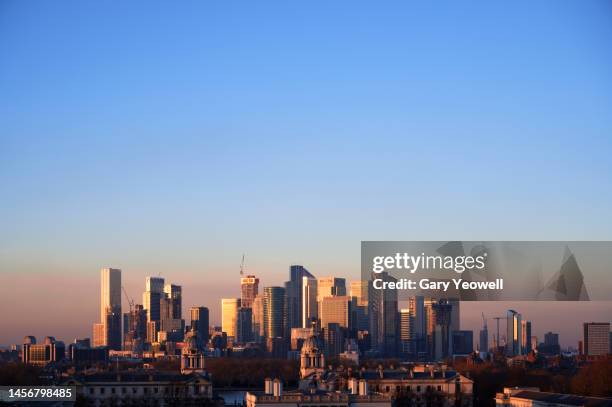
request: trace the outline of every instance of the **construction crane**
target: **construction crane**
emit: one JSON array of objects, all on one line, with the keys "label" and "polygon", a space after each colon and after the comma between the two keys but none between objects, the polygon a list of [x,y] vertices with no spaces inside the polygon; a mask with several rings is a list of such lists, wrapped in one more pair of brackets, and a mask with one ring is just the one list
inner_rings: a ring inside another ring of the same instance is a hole
[{"label": "construction crane", "polygon": [[244,274],[245,264],[245,254],[243,254],[242,257],[240,268],[240,275],[242,276]]},{"label": "construction crane", "polygon": [[130,312],[132,312],[134,307],[134,303],[133,299],[131,299],[127,293],[127,292],[124,286],[122,286],[122,289],[128,301],[129,307]]}]

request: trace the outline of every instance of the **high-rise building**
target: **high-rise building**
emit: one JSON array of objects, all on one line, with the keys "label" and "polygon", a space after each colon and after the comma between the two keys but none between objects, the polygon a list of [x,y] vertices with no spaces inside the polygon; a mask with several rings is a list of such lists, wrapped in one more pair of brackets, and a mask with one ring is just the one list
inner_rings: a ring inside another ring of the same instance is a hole
[{"label": "high-rise building", "polygon": [[531,331],[532,333],[531,325],[531,321],[521,320],[521,347],[523,354],[527,354],[532,351],[531,344]]},{"label": "high-rise building", "polygon": [[317,302],[321,302],[325,297],[338,296],[346,296],[346,282],[345,278],[329,277],[318,278],[317,287]]},{"label": "high-rise building", "polygon": [[317,289],[317,282],[316,278],[304,276],[302,279],[302,320],[301,324],[302,328],[311,328],[312,324],[312,321],[318,318]]},{"label": "high-rise building", "polygon": [[252,336],[253,332],[252,325],[252,321],[253,317],[252,312],[252,308],[242,307],[238,309],[237,318],[236,336],[237,342],[241,344],[245,344],[252,341]]},{"label": "high-rise building", "polygon": [[124,313],[124,337],[123,341],[124,345],[124,350],[128,350],[134,352],[138,352],[142,351],[144,342],[146,341],[146,312],[141,304],[135,304],[133,308],[128,313]]},{"label": "high-rise building", "polygon": [[285,305],[287,314],[285,328],[285,336],[289,336],[291,328],[303,327],[304,304],[303,293],[303,281],[304,277],[311,278],[315,278],[303,265],[291,265],[289,270],[290,278],[285,284],[286,306]]},{"label": "high-rise building", "polygon": [[323,327],[323,332],[325,353],[327,357],[336,357],[343,351],[345,335],[346,330],[337,323],[330,323]]},{"label": "high-rise building", "polygon": [[415,353],[415,320],[414,316],[409,308],[404,309],[400,309],[399,314],[399,328],[400,350],[403,355],[411,355]]},{"label": "high-rise building", "polygon": [[433,329],[431,335],[431,347],[432,355],[436,361],[447,357],[452,354],[452,339],[451,330],[453,311],[453,306],[447,299],[441,299],[431,304],[431,313],[430,311]]},{"label": "high-rise building", "polygon": [[[398,307],[397,290],[387,290],[375,289],[370,280],[368,288],[368,299],[369,333],[371,348],[383,356],[393,356],[397,353],[398,345]],[[384,282],[397,282],[395,278],[384,271],[376,276]]]},{"label": "high-rise building", "polygon": [[253,340],[258,343],[263,343],[265,338],[264,327],[264,314],[263,299],[263,295],[257,295],[253,301],[252,306],[252,318]]},{"label": "high-rise building", "polygon": [[513,310],[507,310],[507,322],[506,343],[506,347],[505,351],[506,355],[511,356],[515,356],[523,354],[521,346],[522,340],[522,319],[521,314]]},{"label": "high-rise building", "polygon": [[208,307],[190,307],[190,317],[191,321],[190,324],[191,330],[195,330],[197,332],[197,336],[202,342],[202,347],[208,342],[209,338],[209,312]]},{"label": "high-rise building", "polygon": [[347,329],[351,329],[350,319],[351,317],[351,297],[347,296],[337,296],[333,297],[326,297],[321,300],[320,305],[321,309],[320,313],[321,317],[321,328],[325,329],[331,323],[336,323],[341,327]]},{"label": "high-rise building", "polygon": [[164,289],[165,297],[169,299],[169,303],[170,307],[169,312],[168,319],[182,319],[182,287],[178,285],[172,284],[165,284]]},{"label": "high-rise building", "polygon": [[282,287],[265,287],[264,290],[263,306],[264,316],[264,334],[267,339],[274,338],[285,337],[285,289]]},{"label": "high-rise building", "polygon": [[584,337],[583,342],[584,350],[584,354],[590,356],[596,356],[605,355],[610,353],[610,322],[589,322],[584,324]]},{"label": "high-rise building", "polygon": [[477,349],[481,352],[488,352],[488,329],[486,325],[480,330],[479,335],[479,349]]},{"label": "high-rise building", "polygon": [[358,280],[350,282],[350,288],[349,295],[356,298],[356,306],[363,306],[367,307],[368,303],[368,280]]},{"label": "high-rise building", "polygon": [[255,298],[259,293],[259,279],[253,275],[249,275],[241,278],[241,306],[245,308],[251,308],[253,302]]},{"label": "high-rise building", "polygon": [[414,329],[415,351],[417,353],[427,353],[427,323],[425,305],[425,298],[422,296],[414,296],[409,298],[409,309],[414,318]]},{"label": "high-rise building", "polygon": [[452,331],[452,345],[453,355],[467,355],[473,352],[473,332],[470,330],[461,330],[457,331]]},{"label": "high-rise building", "polygon": [[145,281],[145,291],[143,294],[143,305],[147,314],[147,322],[156,321],[160,321],[161,312],[160,311],[161,300],[164,296],[164,278],[158,277],[147,277]]},{"label": "high-rise building", "polygon": [[240,298],[226,298],[222,300],[222,331],[227,333],[228,338],[236,339],[237,327],[237,320],[238,310],[240,307]]},{"label": "high-rise building", "polygon": [[100,314],[100,322],[94,325],[94,339],[95,346],[106,346],[114,350],[121,350],[121,344],[122,340],[121,331],[121,269],[103,268],[101,271],[101,291]]}]

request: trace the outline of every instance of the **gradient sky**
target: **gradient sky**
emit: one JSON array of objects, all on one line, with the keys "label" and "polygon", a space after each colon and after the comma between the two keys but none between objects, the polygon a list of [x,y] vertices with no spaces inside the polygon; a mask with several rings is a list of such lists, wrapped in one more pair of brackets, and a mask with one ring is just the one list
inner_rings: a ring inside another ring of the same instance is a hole
[{"label": "gradient sky", "polygon": [[[218,321],[219,297],[237,295],[238,267],[242,253],[247,253],[247,266],[269,286],[283,283],[290,263],[304,263],[314,274],[358,277],[360,240],[612,240],[612,6],[607,1],[477,2],[461,3],[401,2],[182,2],[31,2],[4,0],[0,6],[0,345],[20,341],[24,335],[89,336],[98,312],[99,269],[104,266],[122,267],[126,289],[139,303],[146,275],[160,275],[185,286],[185,305],[207,304]],[[580,312],[549,312],[550,330],[574,329],[586,318]],[[611,303],[602,303],[586,315],[612,315]],[[579,336],[568,332],[561,341],[573,345]],[[479,309],[464,318],[478,321]]]}]

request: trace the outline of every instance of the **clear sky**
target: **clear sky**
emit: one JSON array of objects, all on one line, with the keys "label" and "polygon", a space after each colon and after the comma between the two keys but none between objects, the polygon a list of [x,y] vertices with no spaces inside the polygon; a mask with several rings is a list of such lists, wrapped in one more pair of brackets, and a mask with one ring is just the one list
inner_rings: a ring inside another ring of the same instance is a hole
[{"label": "clear sky", "polygon": [[242,252],[247,253],[247,266],[269,286],[283,283],[290,263],[304,263],[314,274],[358,277],[360,240],[612,240],[612,7],[608,1],[474,2],[205,2],[31,2],[4,0],[0,6],[0,345],[17,341],[26,334],[87,337],[97,316],[99,269],[105,265],[123,268],[125,288],[139,302],[146,276],[159,274],[185,286],[186,305],[208,305],[218,319],[219,297],[238,295],[237,272]]}]

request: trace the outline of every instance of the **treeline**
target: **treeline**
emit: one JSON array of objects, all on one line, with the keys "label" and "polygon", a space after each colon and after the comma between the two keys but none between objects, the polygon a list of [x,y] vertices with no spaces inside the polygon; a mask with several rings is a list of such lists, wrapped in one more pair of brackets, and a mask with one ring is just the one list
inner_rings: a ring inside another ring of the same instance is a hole
[{"label": "treeline", "polygon": [[578,369],[569,369],[558,371],[543,369],[516,367],[509,367],[502,364],[487,363],[469,367],[464,364],[455,364],[455,368],[463,374],[468,376],[475,381],[474,389],[475,405],[494,405],[495,393],[502,392],[504,387],[536,387],[543,391],[587,396],[612,397],[612,357],[607,357]]},{"label": "treeline", "polygon": [[278,359],[242,358],[211,358],[206,360],[206,370],[212,374],[213,383],[214,387],[237,387],[241,388],[250,387],[254,387],[263,388],[265,378],[279,378],[283,380],[285,386],[293,387],[297,386],[299,378],[299,366],[297,361]]}]

